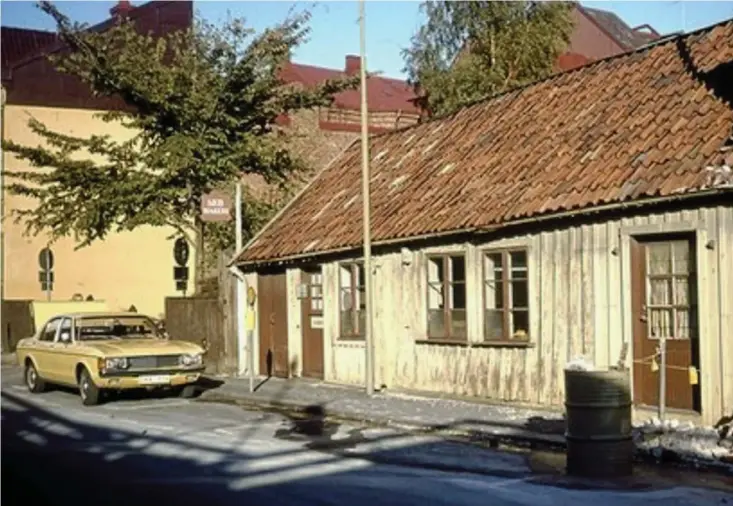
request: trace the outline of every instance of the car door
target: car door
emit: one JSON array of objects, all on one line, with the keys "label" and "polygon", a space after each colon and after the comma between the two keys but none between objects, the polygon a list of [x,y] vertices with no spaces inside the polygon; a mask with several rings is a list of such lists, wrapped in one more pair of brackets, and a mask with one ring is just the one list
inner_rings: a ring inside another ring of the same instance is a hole
[{"label": "car door", "polygon": [[51,361],[53,374],[57,381],[72,386],[76,384],[75,369],[77,361],[78,349],[78,345],[73,338],[72,329],[72,321],[70,317],[62,317],[53,347],[53,356]]},{"label": "car door", "polygon": [[62,317],[55,317],[48,320],[39,334],[35,343],[34,350],[31,354],[41,378],[51,381],[56,381],[54,370],[55,351],[54,347],[57,333],[61,322]]}]

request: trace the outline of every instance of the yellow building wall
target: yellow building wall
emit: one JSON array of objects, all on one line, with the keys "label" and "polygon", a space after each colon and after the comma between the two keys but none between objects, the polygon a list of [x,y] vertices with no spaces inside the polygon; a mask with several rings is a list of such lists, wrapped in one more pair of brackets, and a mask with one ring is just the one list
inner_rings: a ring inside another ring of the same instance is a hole
[{"label": "yellow building wall", "polygon": [[[106,239],[75,251],[77,244],[73,238],[61,238],[51,245],[54,256],[54,272],[55,280],[51,300],[68,301],[76,294],[104,301],[109,310],[126,310],[133,304],[139,312],[156,317],[164,315],[164,297],[178,295],[173,277],[173,228],[144,226],[129,232],[111,233]],[[49,239],[48,233],[33,237],[24,235],[25,226],[14,222],[13,209],[26,208],[34,205],[34,200],[10,194],[4,190],[3,230],[4,234],[4,299],[46,300],[46,293],[40,289],[38,255]],[[133,132],[116,123],[107,123],[94,116],[100,111],[5,105],[4,137],[22,145],[37,146],[42,140],[28,128],[28,121],[31,117],[40,121],[53,131],[84,137],[94,134],[108,134],[119,140],[129,139]],[[5,171],[27,170],[29,166],[8,153],[3,153]],[[194,286],[195,251],[190,247],[188,293],[192,293]]]}]

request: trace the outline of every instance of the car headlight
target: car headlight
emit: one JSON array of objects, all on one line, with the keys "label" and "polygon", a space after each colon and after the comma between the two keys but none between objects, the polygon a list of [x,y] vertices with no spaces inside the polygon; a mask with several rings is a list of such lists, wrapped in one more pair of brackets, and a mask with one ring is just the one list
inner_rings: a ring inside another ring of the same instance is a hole
[{"label": "car headlight", "polygon": [[118,358],[108,358],[104,360],[104,370],[112,370],[127,369],[129,366],[129,360],[125,357]]},{"label": "car headlight", "polygon": [[196,366],[202,364],[202,354],[189,355],[191,354],[185,354],[180,356],[179,360],[182,366]]}]

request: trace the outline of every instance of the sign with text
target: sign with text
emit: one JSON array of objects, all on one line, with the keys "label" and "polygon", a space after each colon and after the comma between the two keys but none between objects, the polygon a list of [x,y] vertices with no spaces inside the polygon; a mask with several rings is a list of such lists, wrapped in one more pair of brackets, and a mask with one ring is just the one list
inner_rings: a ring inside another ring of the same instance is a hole
[{"label": "sign with text", "polygon": [[214,222],[229,221],[231,218],[231,197],[226,193],[218,191],[213,191],[202,196],[201,205],[201,220],[207,222]]}]

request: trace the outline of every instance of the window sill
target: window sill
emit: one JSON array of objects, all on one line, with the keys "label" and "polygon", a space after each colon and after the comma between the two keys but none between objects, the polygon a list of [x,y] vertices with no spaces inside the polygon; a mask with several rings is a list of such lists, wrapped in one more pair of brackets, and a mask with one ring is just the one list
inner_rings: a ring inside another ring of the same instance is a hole
[{"label": "window sill", "polygon": [[475,342],[439,339],[421,339],[415,341],[415,344],[422,345],[455,346],[460,347],[483,348],[532,348],[536,347],[536,344],[530,341],[487,341]]}]

